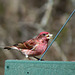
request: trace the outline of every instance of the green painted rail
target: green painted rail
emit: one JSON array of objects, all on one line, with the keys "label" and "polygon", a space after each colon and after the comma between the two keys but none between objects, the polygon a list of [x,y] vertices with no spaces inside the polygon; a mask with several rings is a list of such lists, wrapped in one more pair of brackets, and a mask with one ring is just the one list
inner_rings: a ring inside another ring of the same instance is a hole
[{"label": "green painted rail", "polygon": [[32,61],[18,60],[6,60],[5,63],[5,75],[75,75],[75,62],[61,61]]}]

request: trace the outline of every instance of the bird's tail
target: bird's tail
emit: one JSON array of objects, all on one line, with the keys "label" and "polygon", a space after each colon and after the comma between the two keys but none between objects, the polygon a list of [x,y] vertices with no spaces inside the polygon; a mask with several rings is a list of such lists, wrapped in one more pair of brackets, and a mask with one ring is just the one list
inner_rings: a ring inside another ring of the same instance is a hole
[{"label": "bird's tail", "polygon": [[14,49],[18,50],[19,49],[15,46],[7,46],[5,47],[4,48],[4,49],[8,49],[9,50]]},{"label": "bird's tail", "polygon": [[11,48],[9,45],[8,47],[4,47],[4,49],[6,49],[10,50]]}]

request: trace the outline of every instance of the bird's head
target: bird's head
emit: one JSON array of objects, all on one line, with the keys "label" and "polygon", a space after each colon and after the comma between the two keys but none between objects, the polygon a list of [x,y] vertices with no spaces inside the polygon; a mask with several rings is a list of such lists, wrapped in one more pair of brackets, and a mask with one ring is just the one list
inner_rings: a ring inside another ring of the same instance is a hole
[{"label": "bird's head", "polygon": [[53,35],[53,34],[48,33],[50,32],[41,32],[38,36],[38,38],[41,38],[47,40],[52,39]]}]

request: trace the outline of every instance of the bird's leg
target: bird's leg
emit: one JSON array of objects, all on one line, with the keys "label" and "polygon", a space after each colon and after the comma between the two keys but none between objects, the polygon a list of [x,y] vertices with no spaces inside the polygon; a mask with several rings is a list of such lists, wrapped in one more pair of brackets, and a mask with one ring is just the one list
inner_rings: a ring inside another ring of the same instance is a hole
[{"label": "bird's leg", "polygon": [[[40,58],[34,56],[34,58],[37,58],[35,59],[40,60]],[[41,61],[44,61],[44,59],[41,59]]]}]

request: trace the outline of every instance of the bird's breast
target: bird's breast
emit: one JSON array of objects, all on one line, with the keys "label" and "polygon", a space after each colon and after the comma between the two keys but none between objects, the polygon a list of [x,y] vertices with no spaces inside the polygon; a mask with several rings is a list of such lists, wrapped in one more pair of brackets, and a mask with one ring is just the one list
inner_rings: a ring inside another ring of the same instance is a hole
[{"label": "bird's breast", "polygon": [[46,43],[42,43],[40,44],[36,47],[36,51],[41,53],[45,51],[47,48],[47,44]]},{"label": "bird's breast", "polygon": [[38,44],[38,46],[34,49],[36,50],[30,50],[26,49],[22,50],[22,53],[26,55],[33,56],[37,56],[43,54],[47,48],[47,43],[42,43]]}]

